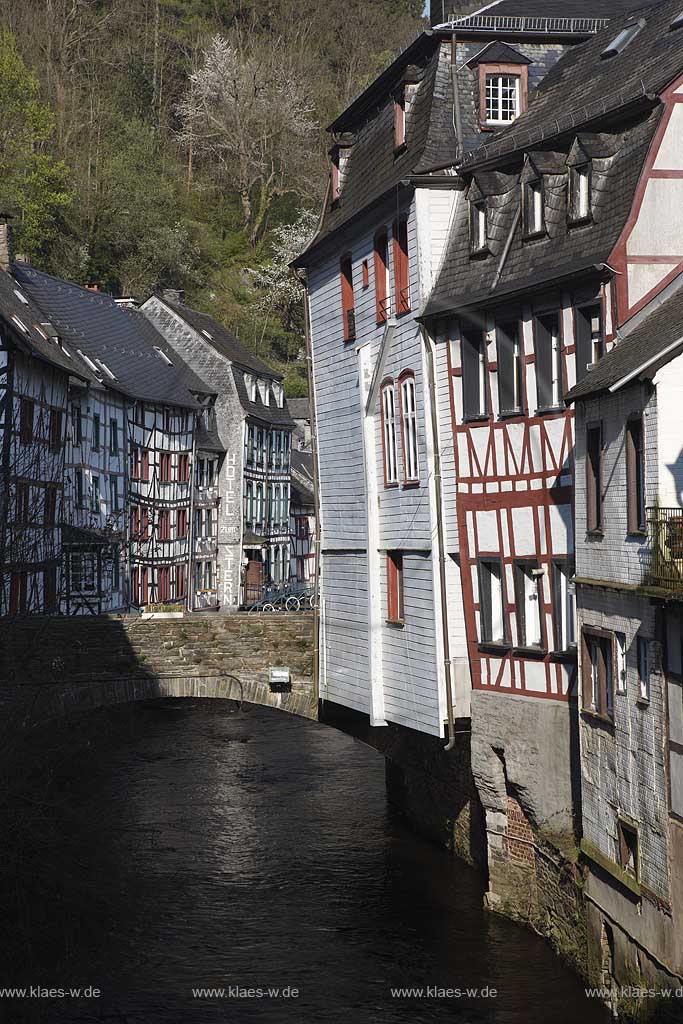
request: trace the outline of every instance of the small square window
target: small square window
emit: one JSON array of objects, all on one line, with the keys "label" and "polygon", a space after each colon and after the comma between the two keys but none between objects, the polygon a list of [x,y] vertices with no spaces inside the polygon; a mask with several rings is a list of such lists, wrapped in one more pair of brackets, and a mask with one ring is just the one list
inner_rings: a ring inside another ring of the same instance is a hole
[{"label": "small square window", "polygon": [[485,87],[485,120],[487,125],[502,125],[512,123],[520,114],[520,75],[494,73],[486,74]]},{"label": "small square window", "polygon": [[625,872],[637,879],[639,878],[639,836],[637,828],[619,819],[618,826],[619,848],[619,861],[620,865]]}]

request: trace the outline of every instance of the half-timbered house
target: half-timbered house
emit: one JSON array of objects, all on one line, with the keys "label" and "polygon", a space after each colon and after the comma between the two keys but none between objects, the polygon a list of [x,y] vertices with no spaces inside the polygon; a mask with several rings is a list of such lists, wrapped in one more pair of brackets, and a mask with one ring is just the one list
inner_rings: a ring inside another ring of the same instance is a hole
[{"label": "half-timbered house", "polygon": [[591,953],[603,976],[594,979],[616,988],[629,982],[629,963],[637,960],[649,984],[668,984],[683,971],[681,876],[683,869],[683,672],[681,665],[683,598],[683,451],[679,413],[683,396],[683,275],[663,290],[661,303],[644,309],[621,328],[615,348],[567,395],[576,410],[576,580],[581,679],[579,727],[581,766],[583,852],[590,869],[588,881]]},{"label": "half-timbered house", "polygon": [[[567,49],[593,35],[607,20],[590,16],[586,3],[565,3],[560,11],[547,11],[547,4],[503,2],[491,6],[451,5],[461,17],[422,35],[332,123],[331,171],[326,203],[318,234],[294,265],[306,271],[310,316],[321,512],[321,692],[329,714],[339,705],[366,716],[372,726],[398,725],[440,738],[446,730],[453,746],[456,720],[470,715],[470,659],[460,578],[463,519],[457,513],[447,347],[424,333],[417,319],[436,279],[454,218],[456,237],[462,236],[466,192],[456,167],[464,155],[523,114],[543,78]],[[529,671],[529,686],[538,685],[539,667],[535,660]]]},{"label": "half-timbered house", "polygon": [[[0,616],[31,614],[55,614],[59,609],[63,585],[62,562],[62,524],[64,513],[65,443],[69,381],[87,379],[87,370],[80,369],[69,350],[45,315],[4,269],[0,269]],[[9,252],[8,225],[0,225],[0,254]],[[8,258],[1,261],[9,267]]]},{"label": "half-timbered house", "polygon": [[[472,677],[473,769],[487,818],[492,899],[500,860],[528,855],[508,837],[523,828],[526,843],[540,834],[571,832],[580,776],[575,717],[578,636],[575,628],[572,413],[562,404],[565,390],[590,379],[624,322],[680,269],[672,212],[680,173],[680,148],[675,141],[681,63],[675,3],[662,3],[612,23],[595,38],[566,54],[544,79],[526,113],[459,165],[464,187],[439,277],[425,312],[429,330],[447,356],[451,405],[457,518],[466,631]],[[593,523],[592,545],[601,544],[600,529]]]},{"label": "half-timbered house", "polygon": [[[121,556],[124,551],[127,591],[120,600],[134,606],[174,603],[189,606],[193,485],[196,419],[213,403],[214,394],[171,349],[149,321],[130,305],[120,304],[110,296],[64,282],[22,264],[15,264],[14,277],[48,315],[76,358],[88,367],[97,382],[83,394],[74,394],[70,409],[71,487],[74,520],[69,527],[70,557],[66,564],[69,611],[105,611],[121,595]],[[119,515],[123,500],[128,516]]]},{"label": "half-timbered house", "polygon": [[[215,408],[215,435],[228,453],[217,467],[221,500],[217,509],[218,566],[222,582],[217,602],[226,611],[260,599],[267,585],[282,586],[289,578],[290,549],[289,536],[290,467],[292,421],[285,401],[282,377],[243,345],[233,334],[213,318],[183,305],[177,293],[150,297],[140,309],[166,338],[168,344],[219,393]],[[202,562],[198,554],[194,569],[198,576],[212,567],[209,561]]]},{"label": "half-timbered house", "polygon": [[291,458],[290,540],[290,580],[296,584],[309,585],[314,581],[315,565],[316,523],[312,452],[292,447]]}]

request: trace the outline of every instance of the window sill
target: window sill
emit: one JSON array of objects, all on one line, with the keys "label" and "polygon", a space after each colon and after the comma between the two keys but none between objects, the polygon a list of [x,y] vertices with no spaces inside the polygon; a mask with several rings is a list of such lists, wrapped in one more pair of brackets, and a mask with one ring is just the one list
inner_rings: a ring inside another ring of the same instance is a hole
[{"label": "window sill", "polygon": [[562,412],[566,412],[566,407],[562,404],[557,404],[559,405],[554,405],[538,408],[535,411],[536,415],[543,415],[556,414]]},{"label": "window sill", "polygon": [[482,423],[490,421],[490,414],[486,413],[482,414],[478,414],[466,415],[462,418],[464,423]]},{"label": "window sill", "polygon": [[482,248],[472,249],[470,251],[470,260],[482,260],[488,257],[491,253],[490,249],[487,246]]},{"label": "window sill", "polygon": [[392,482],[385,482],[384,487],[387,490],[396,489],[400,486],[398,481],[394,481]]},{"label": "window sill", "polygon": [[511,644],[507,641],[482,641],[477,645],[480,652],[500,653],[511,651]]},{"label": "window sill", "polygon": [[575,645],[565,649],[551,652],[550,656],[550,660],[554,662],[570,662],[575,663],[577,660],[577,646]]},{"label": "window sill", "polygon": [[526,646],[520,646],[512,648],[512,654],[515,656],[520,656],[541,659],[548,653],[546,647]]},{"label": "window sill", "polygon": [[392,627],[396,629],[405,629],[405,620],[396,620],[386,619],[385,624]]},{"label": "window sill", "polygon": [[531,242],[538,241],[544,239],[548,237],[547,229],[545,227],[542,229],[537,231],[529,232],[525,232],[522,237],[523,242]]},{"label": "window sill", "polygon": [[647,539],[647,530],[634,530],[632,531],[627,531],[627,538],[631,538],[641,540]]},{"label": "window sill", "polygon": [[405,491],[405,489],[414,489],[420,487],[420,480],[408,480],[403,483],[402,487]]},{"label": "window sill", "polygon": [[645,709],[649,708],[650,704],[649,698],[645,698],[641,696],[636,699],[636,705],[641,708]]},{"label": "window sill", "polygon": [[593,218],[591,213],[581,217],[573,217],[569,216],[567,219],[567,225],[569,228],[585,226],[593,222]]},{"label": "window sill", "polygon": [[586,530],[586,539],[600,540],[604,539],[604,531],[601,529],[595,529],[591,530]]},{"label": "window sill", "polygon": [[520,408],[521,409],[500,411],[499,414],[499,419],[504,420],[516,417],[524,416],[524,410]]},{"label": "window sill", "polygon": [[593,710],[589,708],[582,708],[581,711],[582,716],[595,720],[613,728],[615,724],[613,716],[610,716],[604,713]]}]

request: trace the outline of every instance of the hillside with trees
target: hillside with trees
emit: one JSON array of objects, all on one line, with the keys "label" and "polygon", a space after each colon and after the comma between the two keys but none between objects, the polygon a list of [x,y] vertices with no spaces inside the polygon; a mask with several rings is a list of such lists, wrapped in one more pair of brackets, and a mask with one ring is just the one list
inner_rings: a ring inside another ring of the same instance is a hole
[{"label": "hillside with trees", "polygon": [[252,349],[283,366],[290,395],[305,393],[305,374],[300,362],[302,326],[298,288],[287,273],[287,263],[311,235],[324,189],[329,140],[323,128],[421,27],[422,0],[349,0],[335,9],[319,0],[29,0],[0,0],[0,211],[12,214],[18,249],[37,266],[65,279],[140,298],[165,287],[183,289],[187,302],[223,320]]}]

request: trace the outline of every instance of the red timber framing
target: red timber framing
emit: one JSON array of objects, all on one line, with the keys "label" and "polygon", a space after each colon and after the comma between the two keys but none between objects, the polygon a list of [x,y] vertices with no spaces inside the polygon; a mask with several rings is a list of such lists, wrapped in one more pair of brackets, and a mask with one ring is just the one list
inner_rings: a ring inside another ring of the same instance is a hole
[{"label": "red timber framing", "polygon": [[[558,638],[568,635],[557,623],[561,603],[556,590],[561,572],[568,580],[574,552],[562,541],[563,525],[573,518],[573,417],[570,410],[552,409],[536,414],[535,388],[523,385],[525,408],[516,415],[489,415],[463,423],[459,342],[448,344],[448,366],[457,491],[457,516],[467,641],[474,688],[565,702],[576,688],[576,647],[572,642],[566,650],[557,650]],[[488,562],[501,566],[503,640],[489,641],[482,622],[481,581]],[[540,643],[528,642],[529,620],[524,629],[522,607],[516,604],[524,590],[524,572],[529,580],[528,594],[539,604]],[[497,390],[493,373],[497,374],[496,335],[494,330],[485,332],[489,400]],[[524,334],[525,342],[522,355],[524,374],[535,362],[531,323]],[[574,345],[567,344],[563,351],[563,376],[566,380],[566,361],[574,356]],[[454,323],[449,330],[449,337],[459,337],[459,328]]]},{"label": "red timber framing", "polygon": [[[649,245],[636,235],[642,213],[644,220],[652,217],[653,209],[661,210],[663,217],[668,218],[668,211],[678,207],[683,186],[683,170],[680,153],[681,112],[683,101],[683,77],[672,84],[661,94],[664,110],[651,143],[635,194],[630,213],[622,232],[608,260],[609,265],[616,270],[616,326],[620,326],[644,307],[683,270],[683,241],[679,232],[673,239],[681,244],[676,245],[666,241],[667,230],[660,230],[655,218],[654,230],[648,232]],[[647,283],[639,285],[635,281],[639,266],[649,270]]]}]

